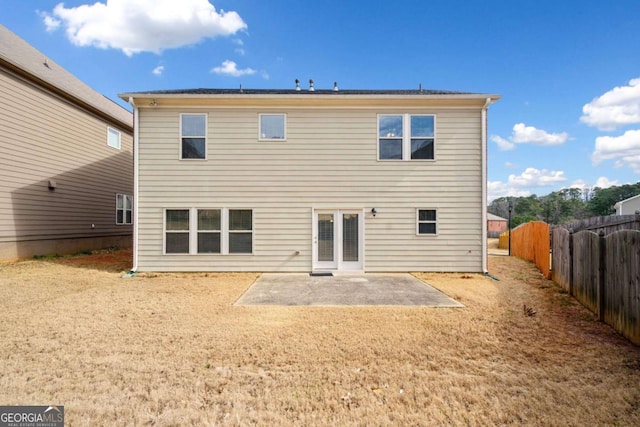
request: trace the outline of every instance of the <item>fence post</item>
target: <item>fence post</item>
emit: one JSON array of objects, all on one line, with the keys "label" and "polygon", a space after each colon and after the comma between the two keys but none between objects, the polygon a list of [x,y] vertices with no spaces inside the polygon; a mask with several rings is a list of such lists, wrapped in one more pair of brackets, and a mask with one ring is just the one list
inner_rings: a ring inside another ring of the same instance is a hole
[{"label": "fence post", "polygon": [[569,247],[568,251],[569,251],[568,257],[569,261],[569,275],[568,279],[569,285],[569,295],[570,295],[575,297],[574,292],[574,237],[573,228],[569,230]]},{"label": "fence post", "polygon": [[599,318],[600,321],[604,322],[605,318],[605,288],[606,266],[606,242],[604,230],[601,229],[598,234],[599,236],[599,267],[598,296]]}]

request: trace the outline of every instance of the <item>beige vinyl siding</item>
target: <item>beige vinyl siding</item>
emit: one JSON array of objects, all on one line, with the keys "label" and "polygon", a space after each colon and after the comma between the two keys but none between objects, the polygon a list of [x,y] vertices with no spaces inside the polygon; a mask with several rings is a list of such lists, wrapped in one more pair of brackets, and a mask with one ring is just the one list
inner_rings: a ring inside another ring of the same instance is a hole
[{"label": "beige vinyl siding", "polygon": [[[190,271],[310,271],[312,267],[312,209],[356,209],[365,211],[365,271],[482,271],[481,108],[419,109],[386,108],[378,109],[315,109],[311,108],[239,109],[194,108],[178,109],[140,109],[139,145],[139,270]],[[163,208],[253,208],[254,222],[254,255],[162,255]],[[434,114],[436,118],[436,161],[377,161],[377,115],[390,113]],[[207,161],[179,161],[179,116],[181,112],[208,113]],[[258,141],[259,113],[286,113],[287,141]],[[416,236],[416,212],[417,208],[437,210],[437,236]],[[378,210],[375,219],[369,211],[374,207]]]},{"label": "beige vinyl siding", "polygon": [[[0,180],[2,187],[0,194],[0,246],[17,248],[14,257],[30,256],[19,251],[19,242],[58,239],[87,238],[128,235],[132,233],[132,226],[116,226],[115,211],[116,193],[133,195],[133,177],[132,134],[116,124],[107,122],[40,87],[0,69]],[[121,150],[107,147],[107,127],[111,127],[121,132]],[[49,179],[55,181],[58,188],[52,191],[48,188]]]}]

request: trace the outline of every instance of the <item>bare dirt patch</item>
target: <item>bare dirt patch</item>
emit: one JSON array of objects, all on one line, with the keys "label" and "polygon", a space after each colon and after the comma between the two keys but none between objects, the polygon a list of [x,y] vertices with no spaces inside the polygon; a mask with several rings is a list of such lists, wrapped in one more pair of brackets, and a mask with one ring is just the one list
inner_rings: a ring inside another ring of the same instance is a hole
[{"label": "bare dirt patch", "polygon": [[142,274],[123,280],[121,266],[107,267],[93,256],[0,264],[0,335],[0,404],[64,404],[69,425],[425,425],[436,424],[473,425],[527,424],[546,425],[640,425],[640,349],[627,342],[539,274],[530,263],[507,257],[490,257],[490,271],[500,282],[472,274],[415,274],[467,306],[461,310],[405,307],[239,307],[232,304],[258,276],[253,274]]}]

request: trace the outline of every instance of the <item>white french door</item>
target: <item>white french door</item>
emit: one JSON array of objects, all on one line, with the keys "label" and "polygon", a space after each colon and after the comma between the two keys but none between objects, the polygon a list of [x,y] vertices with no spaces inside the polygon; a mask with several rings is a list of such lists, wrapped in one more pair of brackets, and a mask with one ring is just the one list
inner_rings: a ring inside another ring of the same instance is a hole
[{"label": "white french door", "polygon": [[358,271],[363,270],[364,243],[363,228],[364,215],[362,210],[326,210],[314,210],[313,215],[313,270],[353,270]]}]

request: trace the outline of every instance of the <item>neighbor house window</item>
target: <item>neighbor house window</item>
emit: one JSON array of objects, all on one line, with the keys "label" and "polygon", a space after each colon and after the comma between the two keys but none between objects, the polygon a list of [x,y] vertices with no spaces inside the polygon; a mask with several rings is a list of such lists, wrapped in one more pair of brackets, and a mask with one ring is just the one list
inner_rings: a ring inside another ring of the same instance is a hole
[{"label": "neighbor house window", "polygon": [[190,211],[186,209],[169,210],[168,208],[165,212],[165,253],[170,254],[188,254],[190,251]]},{"label": "neighbor house window", "polygon": [[436,210],[428,209],[417,209],[417,235],[435,235],[437,230],[436,229]]},{"label": "neighbor house window", "polygon": [[197,252],[201,254],[210,253],[221,253],[221,210],[217,209],[199,209],[197,213]]},{"label": "neighbor house window", "polygon": [[115,129],[108,127],[107,130],[107,145],[110,147],[117,149],[121,149],[121,135],[119,131]]},{"label": "neighbor house window", "polygon": [[252,253],[252,238],[253,234],[252,215],[252,211],[243,209],[244,210],[229,209],[229,253],[235,253],[248,254]]},{"label": "neighbor house window", "polygon": [[259,140],[286,140],[286,118],[285,114],[259,114]]},{"label": "neighbor house window", "polygon": [[203,255],[212,254],[253,254],[253,211],[249,209],[205,209],[191,208],[189,209],[166,209],[164,233],[165,243],[165,254],[199,254]]},{"label": "neighbor house window", "polygon": [[378,156],[379,160],[431,160],[435,159],[435,115],[422,115],[399,114],[395,115],[378,115]]},{"label": "neighbor house window", "polygon": [[181,123],[180,130],[181,136],[180,159],[206,159],[206,144],[207,114],[181,114]]},{"label": "neighbor house window", "polygon": [[116,225],[128,225],[132,224],[132,196],[128,195],[120,194],[116,194]]}]

